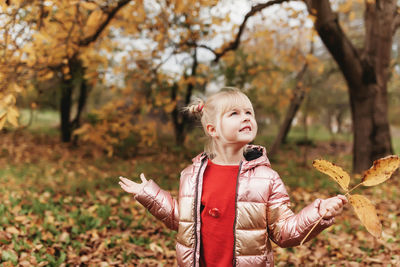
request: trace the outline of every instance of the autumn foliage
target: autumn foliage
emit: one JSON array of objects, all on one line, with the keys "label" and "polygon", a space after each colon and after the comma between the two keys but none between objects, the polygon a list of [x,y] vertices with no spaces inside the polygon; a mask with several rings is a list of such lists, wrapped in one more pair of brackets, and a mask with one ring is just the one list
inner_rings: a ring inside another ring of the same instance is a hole
[{"label": "autumn foliage", "polygon": [[377,238],[381,237],[382,233],[382,227],[377,215],[375,207],[367,197],[358,194],[350,195],[350,192],[361,185],[366,186],[374,186],[382,183],[389,179],[392,175],[400,166],[400,158],[396,155],[391,155],[374,161],[373,166],[369,169],[365,171],[362,178],[362,182],[355,186],[349,190],[350,177],[349,174],[340,167],[326,160],[313,160],[313,166],[320,171],[330,176],[333,180],[337,182],[344,191],[346,195],[348,195],[350,203],[353,207],[359,219],[370,233]]},{"label": "autumn foliage", "polygon": [[[117,176],[137,177],[142,170],[176,195],[179,173],[202,148],[202,130],[179,111],[195,97],[204,97],[208,92],[226,85],[242,88],[254,104],[260,132],[256,142],[266,146],[272,162],[282,176],[297,211],[317,197],[326,198],[338,192],[320,172],[310,171],[310,160],[323,157],[330,160],[316,160],[313,164],[319,171],[330,176],[349,197],[350,203],[335,224],[306,246],[286,250],[275,247],[277,266],[334,265],[400,265],[399,179],[388,180],[399,166],[398,156],[381,157],[398,152],[399,124],[399,51],[397,30],[400,25],[400,13],[396,1],[283,0],[253,1],[167,0],[163,1],[131,0],[7,0],[0,3],[0,266],[154,266],[175,264],[174,240],[175,232],[170,232],[118,188]],[[381,158],[359,177],[343,170],[351,168],[350,159],[363,171],[377,158]],[[272,141],[281,131],[280,150],[271,151]],[[54,116],[41,125],[38,118],[49,111]],[[367,106],[359,112],[351,100]],[[364,190],[354,195],[351,191],[362,186]]]}]

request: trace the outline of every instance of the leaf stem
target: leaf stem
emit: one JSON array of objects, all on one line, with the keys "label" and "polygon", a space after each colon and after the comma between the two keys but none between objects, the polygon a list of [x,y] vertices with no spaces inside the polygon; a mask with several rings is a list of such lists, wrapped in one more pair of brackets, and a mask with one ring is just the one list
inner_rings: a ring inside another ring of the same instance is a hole
[{"label": "leaf stem", "polygon": [[318,220],[311,229],[308,233],[303,239],[300,244],[301,245],[303,245],[304,242],[315,228],[320,222],[323,218],[328,212],[330,210],[326,210],[326,211]]},{"label": "leaf stem", "polygon": [[358,184],[352,188],[348,191],[346,192],[345,196],[348,196],[351,191],[352,191],[364,183],[362,182]]}]

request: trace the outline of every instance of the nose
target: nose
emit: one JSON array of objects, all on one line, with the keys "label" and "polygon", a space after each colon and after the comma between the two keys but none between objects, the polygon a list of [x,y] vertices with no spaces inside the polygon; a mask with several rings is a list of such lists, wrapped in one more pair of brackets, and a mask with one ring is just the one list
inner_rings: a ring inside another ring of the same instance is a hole
[{"label": "nose", "polygon": [[250,121],[250,115],[246,114],[244,114],[243,119],[244,122]]}]

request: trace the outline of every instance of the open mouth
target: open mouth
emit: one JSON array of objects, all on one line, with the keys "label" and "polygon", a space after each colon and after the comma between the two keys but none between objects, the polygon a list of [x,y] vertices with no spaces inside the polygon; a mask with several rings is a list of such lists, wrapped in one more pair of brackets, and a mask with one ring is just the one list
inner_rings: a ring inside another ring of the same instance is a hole
[{"label": "open mouth", "polygon": [[251,127],[250,126],[247,126],[243,127],[241,130],[240,128],[240,132],[244,132],[243,131],[247,132],[251,131]]}]

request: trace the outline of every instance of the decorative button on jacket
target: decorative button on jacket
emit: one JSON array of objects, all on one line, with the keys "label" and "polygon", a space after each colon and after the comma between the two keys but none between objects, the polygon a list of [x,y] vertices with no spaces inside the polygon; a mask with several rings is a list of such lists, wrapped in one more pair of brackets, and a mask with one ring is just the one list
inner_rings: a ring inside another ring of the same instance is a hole
[{"label": "decorative button on jacket", "polygon": [[[301,241],[314,225],[320,217],[318,211],[321,200],[317,199],[295,215],[290,209],[289,197],[283,183],[278,174],[273,170],[267,157],[265,148],[251,145],[246,147],[245,160],[240,163],[237,185],[235,220],[234,230],[233,266],[253,267],[262,266],[273,266],[273,254],[270,240],[282,247],[289,247],[299,245]],[[168,192],[161,189],[151,180],[143,187],[143,191],[136,196],[137,200],[149,210],[152,214],[165,223],[167,227],[178,231],[176,249],[176,254],[178,266],[199,266],[200,254],[200,229],[201,225],[200,214],[203,175],[208,161],[207,154],[203,153],[193,159],[193,164],[181,171],[179,198],[179,204]],[[334,219],[327,220],[322,219],[310,235],[309,240],[333,223]],[[211,214],[218,215],[217,210],[210,210]]]},{"label": "decorative button on jacket", "polygon": [[211,216],[216,218],[220,217],[220,212],[218,208],[211,208],[213,209],[209,209],[209,215],[211,215]]}]

